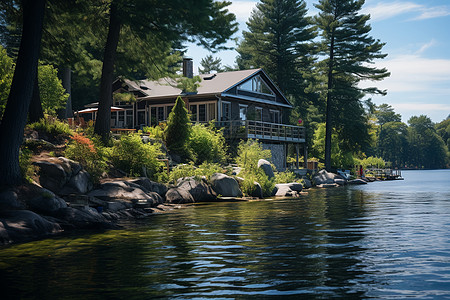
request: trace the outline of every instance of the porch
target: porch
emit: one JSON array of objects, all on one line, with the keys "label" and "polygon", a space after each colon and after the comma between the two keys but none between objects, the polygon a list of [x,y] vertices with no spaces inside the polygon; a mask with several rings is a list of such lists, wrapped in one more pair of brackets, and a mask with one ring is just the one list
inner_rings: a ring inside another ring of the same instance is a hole
[{"label": "porch", "polygon": [[224,134],[225,138],[234,139],[234,138],[245,139],[257,139],[261,141],[282,142],[301,143],[305,143],[306,139],[306,132],[304,127],[274,123],[250,120],[236,120],[234,121],[224,121],[216,122],[216,126],[219,128],[224,128]]}]

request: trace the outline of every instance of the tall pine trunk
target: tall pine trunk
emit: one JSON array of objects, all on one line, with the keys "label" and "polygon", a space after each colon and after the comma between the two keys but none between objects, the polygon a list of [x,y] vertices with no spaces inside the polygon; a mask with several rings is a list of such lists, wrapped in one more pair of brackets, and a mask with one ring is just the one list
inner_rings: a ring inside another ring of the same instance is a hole
[{"label": "tall pine trunk", "polygon": [[36,77],[43,22],[45,7],[45,0],[22,0],[23,12],[23,28],[21,41],[16,66],[6,107],[0,128],[0,186],[19,184],[23,181],[19,165],[19,153],[23,138],[23,133],[27,118],[30,103],[34,87],[34,83]]},{"label": "tall pine trunk", "polygon": [[44,116],[41,99],[40,97],[40,93],[38,81],[38,72],[36,72],[36,74],[34,82],[34,86],[33,90],[32,97],[29,108],[29,113],[28,117],[30,123],[38,122],[41,118],[44,118]]},{"label": "tall pine trunk", "polygon": [[101,79],[98,112],[94,132],[101,136],[103,142],[107,143],[110,133],[110,124],[112,100],[112,84],[114,77],[114,70],[115,56],[119,38],[121,24],[117,14],[118,14],[117,8],[115,2],[111,4],[109,29],[104,52],[102,72]]},{"label": "tall pine trunk", "polygon": [[72,103],[71,94],[71,68],[68,66],[60,66],[58,72],[58,76],[62,83],[63,88],[64,87],[65,91],[69,96],[67,100],[65,108],[60,109],[58,112],[58,117],[61,119],[65,119],[73,117]]},{"label": "tall pine trunk", "polygon": [[334,29],[333,29],[331,37],[329,56],[328,76],[327,91],[326,116],[326,122],[325,145],[325,169],[329,172],[331,172],[331,154],[332,132],[332,101],[333,79],[334,55],[334,40],[335,42],[334,33]]}]

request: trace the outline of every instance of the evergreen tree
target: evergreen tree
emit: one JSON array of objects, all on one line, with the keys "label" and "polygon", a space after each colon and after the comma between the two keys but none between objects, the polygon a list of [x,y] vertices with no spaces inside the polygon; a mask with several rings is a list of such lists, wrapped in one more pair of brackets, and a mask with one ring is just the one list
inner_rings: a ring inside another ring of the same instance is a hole
[{"label": "evergreen tree", "polygon": [[375,115],[377,119],[377,123],[382,126],[386,123],[391,122],[401,122],[401,116],[400,114],[396,114],[393,108],[388,104],[382,104],[378,106],[377,105],[374,114]]},{"label": "evergreen tree", "polygon": [[114,77],[114,71],[121,30],[126,26],[137,36],[147,39],[155,38],[155,40],[171,44],[179,42],[198,40],[198,44],[210,49],[225,49],[223,45],[237,29],[234,15],[225,8],[232,3],[224,1],[202,0],[189,0],[180,1],[176,0],[164,1],[141,0],[137,1],[112,0],[109,6],[109,19],[108,32],[103,57],[102,75],[100,81],[100,89],[98,113],[94,131],[101,136],[103,141],[107,141],[110,131],[110,108],[112,104],[112,84]]},{"label": "evergreen tree", "polygon": [[307,12],[305,0],[262,0],[253,11],[247,24],[249,31],[242,32],[244,39],[237,48],[239,55],[237,61],[239,69],[262,68],[266,72],[288,98],[293,99],[296,105],[305,108],[311,97],[306,94],[305,89],[308,84],[304,77],[311,72],[311,67],[314,59],[312,54],[313,50],[311,41],[316,34],[311,24],[311,19],[306,16]]},{"label": "evergreen tree", "polygon": [[[367,127],[367,120],[360,100],[368,93],[385,94],[386,92],[373,87],[364,89],[357,86],[361,80],[381,80],[390,75],[386,69],[379,69],[370,65],[374,60],[386,57],[381,51],[384,44],[368,35],[372,27],[367,23],[371,16],[359,14],[365,0],[321,0],[315,6],[321,11],[315,18],[315,22],[321,33],[320,54],[325,58],[318,63],[319,75],[326,79],[325,90],[327,104],[326,109],[325,169],[331,170],[331,136],[333,127],[337,130],[339,138],[347,142],[348,146],[354,149],[359,146],[363,146],[368,140]],[[353,134],[354,128],[359,130]]]},{"label": "evergreen tree", "polygon": [[200,74],[209,74],[213,71],[214,71],[218,72],[216,73],[223,72],[223,69],[221,63],[222,62],[221,58],[215,58],[211,55],[207,55],[206,57],[201,60],[200,64],[202,68],[198,67],[200,68],[198,70]]},{"label": "evergreen tree", "polygon": [[164,131],[164,134],[167,148],[171,151],[185,158],[189,157],[189,154],[187,152],[187,145],[189,138],[191,130],[191,122],[186,108],[183,99],[179,96],[176,101],[175,105],[170,113],[168,117],[167,126]]}]

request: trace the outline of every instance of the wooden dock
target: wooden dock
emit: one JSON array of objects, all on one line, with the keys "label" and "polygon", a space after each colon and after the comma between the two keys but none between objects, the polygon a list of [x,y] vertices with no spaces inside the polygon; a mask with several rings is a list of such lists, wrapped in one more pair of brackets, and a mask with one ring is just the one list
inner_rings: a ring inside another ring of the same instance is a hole
[{"label": "wooden dock", "polygon": [[387,169],[377,169],[373,168],[371,169],[367,169],[365,172],[364,176],[367,178],[373,178],[377,180],[403,180],[403,178],[401,174],[401,170],[395,169],[385,168]]}]

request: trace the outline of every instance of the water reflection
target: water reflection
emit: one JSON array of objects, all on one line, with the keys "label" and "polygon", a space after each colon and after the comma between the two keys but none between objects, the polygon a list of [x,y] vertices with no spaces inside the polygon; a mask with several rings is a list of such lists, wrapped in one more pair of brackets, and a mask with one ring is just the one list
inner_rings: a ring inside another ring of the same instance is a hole
[{"label": "water reflection", "polygon": [[297,298],[302,297],[317,299],[340,298],[364,299],[374,297],[398,297],[407,296],[425,298],[429,295],[450,295],[445,285],[450,282],[449,222],[435,217],[449,217],[448,203],[435,199],[430,202],[401,192],[366,191],[361,188],[341,188],[326,190],[315,190],[300,199],[237,203],[202,204],[171,214],[153,217],[127,230],[51,239],[2,249],[0,256],[1,290],[12,298],[66,299],[71,298],[95,299],[185,298]]}]

